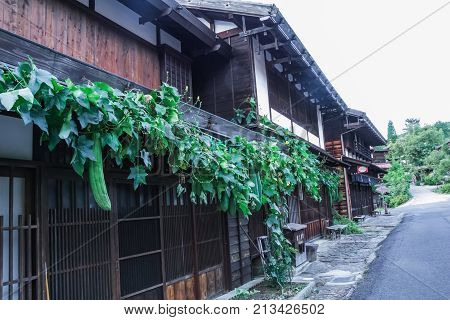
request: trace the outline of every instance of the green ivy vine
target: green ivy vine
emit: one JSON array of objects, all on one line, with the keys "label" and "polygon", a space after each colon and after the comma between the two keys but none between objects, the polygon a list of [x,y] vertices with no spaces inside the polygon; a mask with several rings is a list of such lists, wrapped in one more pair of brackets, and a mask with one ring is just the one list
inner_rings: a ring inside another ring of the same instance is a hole
[{"label": "green ivy vine", "polygon": [[[277,126],[266,119],[261,119],[268,137],[264,142],[251,141],[239,136],[225,140],[219,140],[204,132],[195,125],[182,120],[179,109],[180,96],[177,89],[166,84],[146,94],[135,90],[122,92],[102,82],[89,82],[74,84],[68,79],[62,82],[47,71],[38,68],[30,61],[22,62],[14,69],[4,66],[0,68],[0,112],[4,110],[18,114],[26,124],[33,123],[42,130],[41,141],[48,141],[48,149],[53,150],[59,143],[64,143],[73,153],[71,165],[78,175],[83,176],[86,169],[100,170],[100,173],[89,172],[91,188],[95,187],[102,197],[107,197],[107,189],[101,187],[104,183],[102,163],[106,157],[113,159],[118,166],[129,168],[129,177],[136,188],[147,182],[147,177],[152,169],[151,157],[167,155],[172,173],[184,175],[191,185],[190,198],[193,203],[207,203],[209,199],[217,198],[219,210],[232,214],[240,214],[247,217],[264,206],[267,211],[266,224],[270,232],[271,256],[267,264],[267,276],[275,283],[283,285],[290,279],[292,246],[284,236],[282,228],[287,218],[287,198],[299,184],[317,201],[321,200],[319,189],[321,184],[326,186],[331,198],[336,197],[339,177],[336,173],[325,169],[315,155],[310,152],[307,145],[288,131]],[[108,201],[97,201],[100,207],[109,210]],[[178,194],[186,191],[185,184],[178,184]],[[250,122],[256,117],[246,115]],[[250,104],[254,109],[255,102],[252,98]]]}]

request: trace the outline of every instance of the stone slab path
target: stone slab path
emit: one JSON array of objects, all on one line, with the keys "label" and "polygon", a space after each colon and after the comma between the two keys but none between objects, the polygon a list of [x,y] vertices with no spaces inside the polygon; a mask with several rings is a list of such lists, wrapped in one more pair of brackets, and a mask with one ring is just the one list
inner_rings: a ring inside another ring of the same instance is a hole
[{"label": "stone slab path", "polygon": [[319,244],[317,261],[311,263],[304,268],[293,278],[298,281],[308,281],[315,280],[316,286],[309,298],[314,300],[329,299],[348,299],[351,295],[358,282],[362,277],[368,266],[374,260],[377,251],[381,243],[389,234],[402,220],[404,213],[400,207],[399,209],[391,210],[391,215],[379,215],[375,217],[367,217],[365,221],[359,225],[363,230],[363,234],[353,235],[342,235],[341,239],[333,240],[320,239],[314,243]]}]

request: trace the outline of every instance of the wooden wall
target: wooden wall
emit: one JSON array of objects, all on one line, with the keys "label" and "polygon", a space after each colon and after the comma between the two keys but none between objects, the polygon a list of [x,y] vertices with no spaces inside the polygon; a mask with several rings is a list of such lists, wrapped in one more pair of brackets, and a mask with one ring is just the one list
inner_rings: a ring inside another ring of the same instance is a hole
[{"label": "wooden wall", "polygon": [[237,107],[248,98],[255,96],[255,86],[252,66],[250,42],[246,41],[238,36],[234,36],[225,39],[232,47],[232,59],[226,61],[220,58],[205,57],[204,59],[198,59],[193,66],[193,76],[194,102],[197,97],[202,101],[201,108],[207,111],[229,120],[234,116],[234,108]]},{"label": "wooden wall", "polygon": [[235,288],[251,280],[252,276],[250,250],[250,243],[247,235],[249,231],[248,220],[244,218],[230,215],[228,218],[229,250],[230,262],[231,288]]},{"label": "wooden wall", "polygon": [[119,27],[107,22],[84,9],[79,8],[67,0],[1,0],[0,5],[0,28],[4,29],[57,51],[93,65],[147,87],[153,88],[160,85],[160,71],[158,53],[153,46],[135,38]]},{"label": "wooden wall", "polygon": [[271,108],[279,112],[318,137],[319,133],[317,111],[316,107],[310,103],[309,99],[305,98],[303,94],[284,76],[281,75],[279,71],[274,68],[270,63],[266,62],[266,68],[268,85],[269,101]]}]

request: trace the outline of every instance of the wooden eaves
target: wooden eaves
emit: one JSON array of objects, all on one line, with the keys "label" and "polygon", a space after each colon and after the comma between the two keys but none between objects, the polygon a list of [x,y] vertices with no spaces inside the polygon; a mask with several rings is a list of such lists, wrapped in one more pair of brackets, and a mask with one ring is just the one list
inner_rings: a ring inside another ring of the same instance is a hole
[{"label": "wooden eaves", "polygon": [[215,53],[224,57],[229,57],[231,54],[231,48],[226,42],[221,39],[210,29],[199,20],[191,12],[174,0],[144,0],[140,1],[132,0],[117,0],[140,16],[139,22],[143,24],[150,22],[172,34],[190,40],[182,42],[192,57],[211,53]]},{"label": "wooden eaves", "polygon": [[199,0],[177,0],[181,4],[191,10],[200,11],[206,15],[228,14],[229,18],[241,29],[240,36],[244,37],[255,36],[261,44],[257,51],[267,50],[273,57],[272,64],[282,64],[284,75],[293,74],[295,84],[300,84],[303,92],[307,93],[308,97],[316,98],[321,104],[322,110],[328,110],[334,115],[345,110],[347,106],[328,80],[281,13],[275,5],[271,5],[251,2],[230,0],[231,1]]}]

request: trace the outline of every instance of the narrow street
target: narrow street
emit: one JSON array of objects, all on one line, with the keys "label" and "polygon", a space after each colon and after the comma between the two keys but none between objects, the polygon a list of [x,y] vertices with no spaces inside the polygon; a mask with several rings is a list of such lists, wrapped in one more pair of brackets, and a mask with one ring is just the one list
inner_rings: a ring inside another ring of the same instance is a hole
[{"label": "narrow street", "polygon": [[377,257],[370,266],[368,271],[361,282],[353,293],[350,299],[450,299],[450,197],[432,192],[433,187],[413,187],[412,191],[414,198],[403,206],[394,210],[404,212],[404,218],[397,228],[388,236],[377,253]]}]

